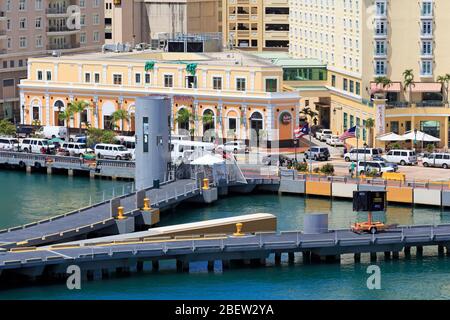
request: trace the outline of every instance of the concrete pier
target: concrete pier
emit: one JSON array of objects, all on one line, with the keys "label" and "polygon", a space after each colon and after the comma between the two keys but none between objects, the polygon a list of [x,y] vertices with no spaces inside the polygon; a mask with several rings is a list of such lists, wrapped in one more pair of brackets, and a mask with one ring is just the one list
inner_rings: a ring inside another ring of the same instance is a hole
[{"label": "concrete pier", "polygon": [[230,260],[222,260],[222,270],[225,270],[230,268]]},{"label": "concrete pier", "polygon": [[52,173],[52,167],[47,167],[46,170],[48,175],[51,175]]},{"label": "concrete pier", "polygon": [[409,258],[411,255],[411,247],[407,246],[405,246],[404,249],[404,253],[406,258]]},{"label": "concrete pier", "polygon": [[385,260],[390,260],[391,258],[391,252],[390,251],[386,251],[385,250],[384,255]]},{"label": "concrete pier", "polygon": [[74,170],[72,169],[68,169],[68,176],[73,176],[74,174]]},{"label": "concrete pier", "polygon": [[138,272],[142,272],[144,268],[144,262],[142,261],[137,261],[136,266],[136,271]]},{"label": "concrete pier", "polygon": [[303,251],[302,254],[303,258],[303,262],[306,263],[310,263],[311,261],[311,251]]},{"label": "concrete pier", "polygon": [[361,261],[361,253],[355,253],[354,256],[354,262],[356,263],[360,263]]},{"label": "concrete pier", "polygon": [[210,272],[214,272],[214,262],[213,260],[209,260],[207,263],[207,270]]},{"label": "concrete pier", "polygon": [[442,245],[438,245],[438,252],[439,256],[443,256],[444,254],[444,246]]},{"label": "concrete pier", "polygon": [[399,252],[397,251],[393,251],[392,254],[392,256],[394,260],[398,260],[399,258]]},{"label": "concrete pier", "polygon": [[158,271],[159,269],[159,261],[155,260],[153,260],[152,263],[152,271]]}]

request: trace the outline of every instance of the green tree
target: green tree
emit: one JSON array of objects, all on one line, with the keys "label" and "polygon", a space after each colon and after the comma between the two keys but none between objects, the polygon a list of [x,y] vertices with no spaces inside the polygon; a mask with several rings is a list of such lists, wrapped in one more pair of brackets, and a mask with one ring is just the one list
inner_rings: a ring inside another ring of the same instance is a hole
[{"label": "green tree", "polygon": [[5,119],[1,120],[0,121],[0,135],[5,136],[14,136],[16,133],[16,127],[9,121]]},{"label": "green tree", "polygon": [[96,145],[97,144],[102,142],[103,130],[101,129],[90,127],[87,131],[87,142],[88,146],[92,147]]},{"label": "green tree", "polygon": [[81,135],[82,130],[82,126],[81,115],[84,111],[90,107],[90,104],[86,101],[73,101],[68,104],[68,108],[72,111],[72,114],[78,114],[79,118],[79,132]]},{"label": "green tree", "polygon": [[368,118],[365,123],[365,128],[369,130],[369,146],[373,147],[373,129],[375,126],[375,120],[372,118]]},{"label": "green tree", "polygon": [[108,130],[104,130],[102,134],[101,141],[101,143],[109,144],[113,144],[117,141],[115,140],[116,134],[112,131]]},{"label": "green tree", "polygon": [[[129,112],[123,109],[119,109],[112,113],[111,117],[112,117],[113,126],[118,127],[115,125],[118,121],[122,121],[121,122],[122,133],[124,130],[124,125],[125,121],[128,121],[130,117]],[[113,129],[115,128],[110,128]]]},{"label": "green tree", "polygon": [[73,109],[68,106],[64,111],[59,112],[59,116],[58,114],[59,119],[66,122],[67,131],[67,135],[69,136],[70,130],[70,121],[73,117],[74,111],[73,113]]},{"label": "green tree", "polygon": [[443,76],[439,76],[437,79],[437,81],[441,83],[444,89],[443,99],[443,103],[448,103],[449,101],[449,88],[450,78],[450,74],[447,74]]},{"label": "green tree", "polygon": [[178,110],[175,120],[178,124],[182,124],[182,128],[187,129],[189,128],[189,131],[191,136],[191,140],[193,140],[193,136],[195,131],[194,127],[194,116],[192,112],[185,108]]},{"label": "green tree", "polygon": [[377,87],[381,85],[381,86],[383,90],[388,87],[392,84],[392,82],[389,78],[384,76],[380,76],[375,78],[375,83],[377,86]]},{"label": "green tree", "polygon": [[409,98],[408,98],[410,105],[412,102],[412,89],[415,85],[414,78],[414,74],[412,69],[408,69],[403,72],[403,77],[404,91],[409,90]]}]

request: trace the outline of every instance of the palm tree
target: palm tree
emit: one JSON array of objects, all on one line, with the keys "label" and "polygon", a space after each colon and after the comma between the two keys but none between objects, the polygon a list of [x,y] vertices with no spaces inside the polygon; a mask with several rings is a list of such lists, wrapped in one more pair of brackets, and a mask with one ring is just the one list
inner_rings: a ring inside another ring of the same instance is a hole
[{"label": "palm tree", "polygon": [[438,82],[441,83],[445,90],[443,97],[443,103],[448,103],[449,99],[449,91],[450,74],[447,74],[443,76],[439,76],[437,79]]},{"label": "palm tree", "polygon": [[375,120],[372,118],[367,118],[365,122],[365,128],[369,130],[369,144],[372,148],[373,143],[372,138],[373,140],[373,129],[375,126]]},{"label": "palm tree", "polygon": [[124,130],[124,122],[129,120],[130,117],[128,111],[127,111],[123,109],[118,109],[120,110],[117,110],[111,114],[113,125],[120,120],[121,122],[122,133]]},{"label": "palm tree", "polygon": [[416,86],[415,85],[414,78],[414,74],[412,69],[408,69],[403,72],[404,82],[403,82],[405,92],[408,88],[409,90],[409,100],[408,98],[410,105],[412,102],[412,87]]},{"label": "palm tree", "polygon": [[[180,124],[185,127],[182,129],[186,129],[188,128],[192,129],[194,127],[192,126],[191,128],[191,123],[193,120],[193,114],[187,109],[183,108],[178,111],[175,120],[178,124]],[[192,138],[192,133],[191,136]],[[187,127],[186,125],[187,123]]]},{"label": "palm tree", "polygon": [[72,112],[72,114],[78,114],[79,118],[79,132],[81,135],[82,129],[81,113],[84,112],[88,107],[89,109],[90,105],[87,101],[74,101],[69,103],[68,107]]},{"label": "palm tree", "polygon": [[65,121],[66,122],[67,132],[67,137],[69,137],[70,129],[70,121],[73,117],[73,111],[69,106],[63,110],[65,111],[59,112],[58,116],[61,121]]}]

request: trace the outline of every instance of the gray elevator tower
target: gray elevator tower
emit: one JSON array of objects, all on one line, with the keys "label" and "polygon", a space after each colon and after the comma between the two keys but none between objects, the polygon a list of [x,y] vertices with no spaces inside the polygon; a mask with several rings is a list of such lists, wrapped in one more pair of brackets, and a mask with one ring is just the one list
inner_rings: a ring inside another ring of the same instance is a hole
[{"label": "gray elevator tower", "polygon": [[170,126],[170,115],[171,102],[170,98],[163,96],[149,96],[147,97],[137,97],[136,102],[135,120],[136,122],[136,147],[135,151],[136,163],[136,171],[135,175],[136,189],[139,190],[153,186],[153,181],[156,180],[164,181],[167,176],[167,167],[170,160],[169,140]]}]

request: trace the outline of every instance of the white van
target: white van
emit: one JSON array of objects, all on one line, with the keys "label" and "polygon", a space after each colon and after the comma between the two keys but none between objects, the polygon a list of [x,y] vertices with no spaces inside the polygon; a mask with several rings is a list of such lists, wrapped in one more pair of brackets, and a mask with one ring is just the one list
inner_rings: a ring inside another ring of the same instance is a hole
[{"label": "white van", "polygon": [[118,160],[131,160],[132,156],[132,154],[127,149],[127,148],[121,145],[111,144],[97,144],[95,147],[95,153],[99,159],[106,158]]},{"label": "white van", "polygon": [[384,158],[385,158],[387,162],[395,163],[399,164],[403,166],[408,165],[416,165],[417,163],[417,156],[415,151],[413,150],[400,150],[395,149],[391,150],[386,154]]},{"label": "white van", "polygon": [[20,151],[20,146],[19,142],[16,138],[6,137],[0,137],[0,150],[16,151]]},{"label": "white van", "polygon": [[180,163],[185,155],[185,151],[189,150],[196,151],[209,151],[209,152],[213,151],[215,147],[214,143],[209,143],[196,141],[184,140],[171,140],[170,143],[171,158],[173,163]]},{"label": "white van", "polygon": [[88,146],[84,143],[68,142],[64,142],[61,147],[64,151],[68,151],[71,156],[78,156],[81,154],[83,154],[93,152],[93,150],[87,147]]},{"label": "white van", "polygon": [[52,153],[55,149],[55,145],[48,143],[50,142],[46,139],[32,138],[24,138],[20,144],[20,147],[23,152],[40,153],[42,148],[49,149]]},{"label": "white van", "polygon": [[424,157],[422,161],[424,167],[441,167],[445,169],[446,169],[450,168],[450,154],[446,153],[435,153],[428,155],[428,157]]},{"label": "white van", "polygon": [[375,156],[380,156],[381,154],[380,150],[376,148],[359,148],[357,149],[353,149],[345,154],[344,153],[344,158],[346,162],[364,160],[371,160]]},{"label": "white van", "polygon": [[61,126],[42,126],[36,133],[36,134],[45,138],[50,139],[57,138],[64,139],[68,136],[67,127]]}]

